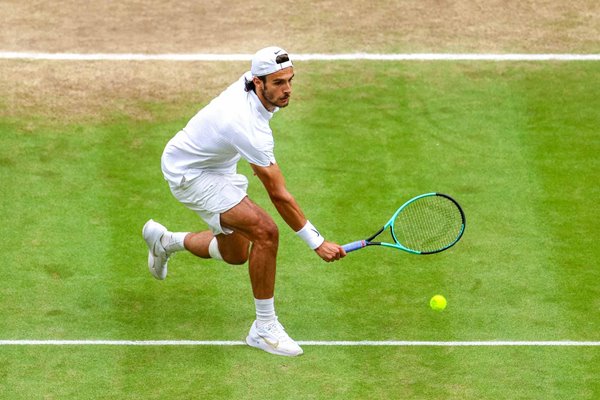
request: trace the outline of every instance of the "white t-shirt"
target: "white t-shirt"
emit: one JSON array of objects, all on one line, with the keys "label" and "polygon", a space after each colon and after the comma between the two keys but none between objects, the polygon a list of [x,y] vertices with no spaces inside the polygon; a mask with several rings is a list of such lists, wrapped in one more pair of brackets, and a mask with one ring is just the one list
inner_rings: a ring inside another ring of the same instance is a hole
[{"label": "white t-shirt", "polygon": [[189,180],[197,176],[203,171],[210,171],[228,174],[235,174],[238,161],[242,158],[253,164],[265,167],[275,163],[273,137],[269,122],[273,115],[264,107],[255,93],[245,91],[245,78],[252,79],[251,73],[247,72],[195,115],[188,123],[185,128],[174,136],[168,143],[163,153],[161,162],[162,170],[166,180],[176,185],[185,180]]}]

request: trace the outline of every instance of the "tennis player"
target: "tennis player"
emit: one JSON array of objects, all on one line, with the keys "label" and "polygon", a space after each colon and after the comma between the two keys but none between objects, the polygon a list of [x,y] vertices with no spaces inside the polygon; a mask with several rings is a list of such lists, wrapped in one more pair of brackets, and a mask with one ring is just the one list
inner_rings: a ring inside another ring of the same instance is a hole
[{"label": "tennis player", "polygon": [[303,353],[301,347],[287,335],[276,314],[274,304],[276,261],[279,242],[278,228],[270,215],[250,199],[247,194],[248,179],[237,173],[236,166],[240,159],[246,160],[262,183],[279,214],[306,244],[327,262],[338,260],[346,254],[342,247],[326,240],[305,216],[295,199],[286,188],[284,177],[274,157],[274,142],[270,122],[275,112],[289,104],[294,74],[294,68],[287,52],[279,47],[267,47],[257,52],[251,60],[251,71],[247,72],[193,117],[184,128],[169,141],[162,155],[162,170],[174,197],[194,212],[208,224],[210,230],[199,232],[169,232],[167,228],[151,219],[143,226],[143,236],[149,249],[148,264],[151,274],[158,279],[166,279],[168,259],[173,253],[186,250],[199,257],[218,259],[230,264],[242,264],[248,261],[250,279],[255,300],[256,316],[246,340],[248,344],[274,354],[296,356]]}]

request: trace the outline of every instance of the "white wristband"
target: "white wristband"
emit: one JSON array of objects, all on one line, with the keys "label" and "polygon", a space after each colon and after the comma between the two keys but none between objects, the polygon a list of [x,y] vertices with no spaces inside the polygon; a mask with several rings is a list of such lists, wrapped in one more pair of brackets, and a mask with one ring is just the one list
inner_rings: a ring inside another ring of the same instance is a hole
[{"label": "white wristband", "polygon": [[305,226],[300,230],[295,233],[313,250],[319,247],[324,242],[324,238],[322,236],[314,226],[307,220]]}]

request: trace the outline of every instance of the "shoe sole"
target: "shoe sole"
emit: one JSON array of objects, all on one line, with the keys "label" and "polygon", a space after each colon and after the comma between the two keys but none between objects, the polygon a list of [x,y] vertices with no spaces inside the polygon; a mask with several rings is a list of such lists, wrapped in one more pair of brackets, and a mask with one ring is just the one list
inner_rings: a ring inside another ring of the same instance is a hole
[{"label": "shoe sole", "polygon": [[302,350],[298,353],[291,353],[279,351],[268,344],[262,338],[257,340],[249,335],[246,339],[246,342],[249,346],[260,349],[269,353],[277,355],[292,357],[298,356],[303,354]]}]

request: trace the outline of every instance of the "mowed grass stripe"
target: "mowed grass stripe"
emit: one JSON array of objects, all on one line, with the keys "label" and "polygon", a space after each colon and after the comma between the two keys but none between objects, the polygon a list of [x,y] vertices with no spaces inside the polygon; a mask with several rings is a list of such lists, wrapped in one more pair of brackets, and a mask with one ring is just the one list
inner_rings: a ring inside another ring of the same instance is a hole
[{"label": "mowed grass stripe", "polygon": [[[534,69],[528,75],[519,75],[519,83],[524,94],[527,123],[522,146],[531,153],[530,170],[537,176],[540,192],[532,192],[529,200],[535,207],[540,228],[537,233],[542,235],[530,241],[537,244],[540,262],[538,274],[542,277],[552,277],[557,286],[541,292],[537,296],[528,295],[530,288],[525,285],[523,292],[527,299],[529,309],[550,309],[562,311],[553,315],[540,312],[541,318],[532,321],[532,327],[539,331],[554,330],[553,338],[590,338],[590,332],[597,332],[600,321],[598,314],[600,307],[600,289],[596,283],[600,278],[600,274],[595,266],[600,258],[600,249],[595,244],[600,233],[597,223],[600,213],[597,203],[600,187],[593,183],[600,172],[598,157],[600,150],[600,116],[597,111],[600,106],[600,99],[594,95],[600,88],[593,68],[565,68]],[[558,374],[561,380],[576,379],[585,379],[582,360],[574,354],[565,354],[563,361],[570,371]],[[597,398],[600,387],[591,384],[587,395],[581,390],[581,398]],[[600,365],[600,354],[593,352],[589,368],[597,372]],[[545,85],[538,84],[543,80]]]},{"label": "mowed grass stripe", "polygon": [[[597,222],[600,217],[600,209],[597,204],[600,188],[596,181],[600,173],[600,130],[600,115],[597,111],[600,106],[600,98],[594,94],[600,89],[599,81],[595,79],[596,71],[592,68],[571,68],[566,66],[548,71],[537,70],[522,79],[523,90],[527,92],[528,130],[525,146],[533,152],[532,168],[541,179],[542,189],[533,200],[538,206],[539,218],[548,229],[548,235],[540,245],[548,254],[547,270],[552,270],[559,280],[562,293],[547,292],[545,301],[566,306],[569,312],[564,324],[571,332],[576,331],[574,338],[583,337],[598,327],[599,318],[588,313],[600,309],[600,287],[596,284],[600,279],[597,262],[600,257],[600,248],[595,244],[600,234],[600,226]],[[545,85],[535,84],[543,79],[549,83]]]},{"label": "mowed grass stripe", "polygon": [[3,223],[0,229],[2,238],[14,238],[4,252],[5,260],[3,273],[9,284],[2,288],[3,298],[11,300],[3,305],[2,313],[6,315],[2,329],[3,336],[13,336],[23,332],[60,337],[68,332],[96,330],[101,327],[94,322],[101,321],[106,310],[104,295],[111,269],[105,263],[104,255],[110,250],[108,228],[101,211],[102,195],[98,178],[101,174],[95,158],[103,151],[93,126],[59,126],[34,118],[26,121],[14,121],[5,128],[2,135],[2,157],[5,161],[2,171],[3,183],[6,189],[3,193]]}]

